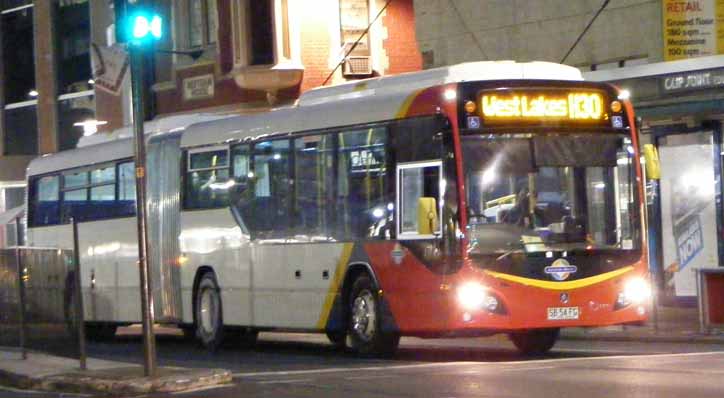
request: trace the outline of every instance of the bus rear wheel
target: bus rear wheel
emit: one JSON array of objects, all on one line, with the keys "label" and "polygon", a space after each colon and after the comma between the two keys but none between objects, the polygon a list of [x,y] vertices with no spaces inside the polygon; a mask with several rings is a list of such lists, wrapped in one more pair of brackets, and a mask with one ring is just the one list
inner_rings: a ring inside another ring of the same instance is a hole
[{"label": "bus rear wheel", "polygon": [[510,333],[509,338],[521,353],[527,355],[539,355],[544,354],[550,350],[555,344],[559,336],[560,328],[553,328],[551,329],[536,329],[518,332]]},{"label": "bus rear wheel", "polygon": [[377,289],[368,275],[360,275],[354,282],[351,289],[348,302],[348,330],[347,334],[350,347],[357,355],[368,356],[388,356],[393,354],[397,348],[400,338],[399,334],[395,333],[383,332],[381,328],[381,304]]},{"label": "bus rear wheel", "polygon": [[224,332],[222,310],[222,302],[219,288],[215,274],[212,272],[205,272],[201,278],[194,299],[196,335],[203,346],[212,351],[216,350],[220,345],[224,336]]}]

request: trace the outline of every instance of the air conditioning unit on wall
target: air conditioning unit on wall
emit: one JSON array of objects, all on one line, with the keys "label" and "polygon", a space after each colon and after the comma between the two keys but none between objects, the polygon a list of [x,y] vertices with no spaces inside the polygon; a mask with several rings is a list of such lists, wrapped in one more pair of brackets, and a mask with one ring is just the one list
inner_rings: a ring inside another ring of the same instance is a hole
[{"label": "air conditioning unit on wall", "polygon": [[372,75],[372,65],[370,56],[348,56],[345,60],[343,68],[343,75],[351,77],[368,76]]}]

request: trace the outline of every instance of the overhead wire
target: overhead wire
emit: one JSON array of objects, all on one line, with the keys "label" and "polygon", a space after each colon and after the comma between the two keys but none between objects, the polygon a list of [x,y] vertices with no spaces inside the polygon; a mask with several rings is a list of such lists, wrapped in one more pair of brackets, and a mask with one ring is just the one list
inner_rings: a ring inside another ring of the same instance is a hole
[{"label": "overhead wire", "polygon": [[565,55],[563,57],[559,63],[564,63],[576,47],[599,16],[604,10],[610,2],[612,0],[604,0],[604,2],[584,29],[579,35],[576,40]]}]

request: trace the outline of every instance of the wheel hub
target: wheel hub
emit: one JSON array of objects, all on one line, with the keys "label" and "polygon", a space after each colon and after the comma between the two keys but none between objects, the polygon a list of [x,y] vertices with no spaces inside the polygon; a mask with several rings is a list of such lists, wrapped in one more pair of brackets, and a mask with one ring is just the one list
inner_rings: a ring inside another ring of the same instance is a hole
[{"label": "wheel hub", "polygon": [[201,294],[200,313],[200,319],[202,330],[207,334],[213,334],[216,327],[217,319],[217,304],[215,295],[213,291],[209,289],[205,289]]},{"label": "wheel hub", "polygon": [[352,328],[357,335],[363,340],[368,341],[374,336],[375,331],[376,319],[375,302],[371,292],[366,290],[361,292],[354,300],[352,314]]}]

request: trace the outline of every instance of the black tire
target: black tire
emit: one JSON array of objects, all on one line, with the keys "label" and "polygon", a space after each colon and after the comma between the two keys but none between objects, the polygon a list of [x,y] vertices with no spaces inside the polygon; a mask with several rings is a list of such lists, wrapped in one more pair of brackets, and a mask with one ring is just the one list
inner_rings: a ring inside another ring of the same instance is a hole
[{"label": "black tire", "polygon": [[194,299],[194,307],[195,311],[194,318],[196,329],[196,336],[203,347],[213,351],[217,349],[221,344],[224,338],[223,313],[220,291],[215,274],[212,272],[206,272],[201,277]]},{"label": "black tire", "polygon": [[348,330],[347,334],[349,345],[352,351],[361,356],[390,356],[396,351],[400,338],[398,333],[382,332],[382,317],[381,300],[378,294],[378,289],[368,275],[364,274],[357,277],[351,288],[348,303]]},{"label": "black tire", "polygon": [[340,348],[344,348],[346,345],[347,332],[338,332],[334,331],[336,332],[326,332],[326,335],[329,340],[335,347]]},{"label": "black tire", "polygon": [[509,334],[509,338],[520,352],[525,355],[542,355],[549,351],[555,344],[559,336],[560,328],[554,328],[552,329],[536,329],[518,332],[516,332]]}]

